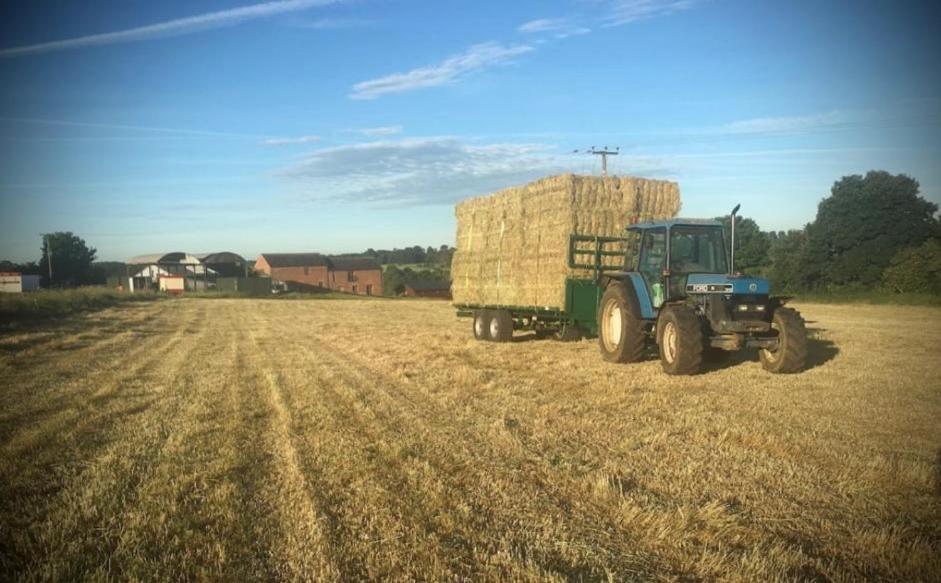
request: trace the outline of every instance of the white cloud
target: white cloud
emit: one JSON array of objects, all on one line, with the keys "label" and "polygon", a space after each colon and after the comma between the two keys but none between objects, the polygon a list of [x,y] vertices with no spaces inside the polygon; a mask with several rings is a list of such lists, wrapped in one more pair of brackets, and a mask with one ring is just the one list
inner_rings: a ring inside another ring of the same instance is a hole
[{"label": "white cloud", "polygon": [[604,0],[608,7],[608,12],[604,19],[606,26],[617,26],[631,23],[636,21],[670,14],[688,9],[702,1],[700,0]]},{"label": "white cloud", "polygon": [[53,51],[137,41],[188,34],[199,31],[234,25],[245,21],[304,10],[314,7],[334,3],[339,0],[279,0],[197,15],[124,30],[4,49],[0,50],[0,58],[22,56]]},{"label": "white cloud", "polygon": [[506,63],[523,54],[533,51],[533,47],[526,45],[504,46],[495,42],[488,42],[472,46],[463,53],[449,57],[440,63],[357,83],[353,87],[350,97],[354,99],[373,99],[383,95],[406,92],[448,84],[477,71]]},{"label": "white cloud", "polygon": [[[314,152],[281,174],[298,182],[303,196],[320,200],[327,199],[391,206],[405,206],[452,203],[463,198],[526,182],[547,175],[568,172],[591,172],[597,163],[594,157],[559,153],[548,145],[502,143],[478,144],[451,137],[440,136],[375,142],[326,148]],[[625,156],[617,161],[618,166],[651,175],[662,174],[665,169],[657,159]]]},{"label": "white cloud", "polygon": [[802,116],[766,117],[736,121],[707,131],[713,133],[736,134],[778,134],[801,133],[824,128],[841,128],[858,123],[860,119],[845,112],[837,111]]},{"label": "white cloud", "polygon": [[557,18],[543,18],[541,19],[531,20],[519,26],[517,30],[523,33],[532,33],[549,32],[558,30],[567,27],[568,23],[565,19]]},{"label": "white cloud", "polygon": [[292,24],[296,27],[317,30],[344,29],[365,27],[372,26],[375,22],[371,20],[348,18],[323,18],[321,19],[300,21]]},{"label": "white cloud", "polygon": [[378,137],[394,135],[401,133],[403,130],[403,126],[399,125],[392,125],[390,126],[384,126],[368,128],[362,128],[354,131],[362,135],[370,137]]},{"label": "white cloud", "polygon": [[586,34],[592,31],[588,28],[579,26],[564,18],[543,18],[529,21],[521,25],[517,28],[518,32],[526,34],[540,34],[547,33],[558,39],[563,39],[572,36]]},{"label": "white cloud", "polygon": [[268,138],[260,141],[260,144],[265,145],[279,145],[302,144],[317,142],[321,140],[320,136],[312,135],[305,135],[307,136],[289,137],[284,137]]}]

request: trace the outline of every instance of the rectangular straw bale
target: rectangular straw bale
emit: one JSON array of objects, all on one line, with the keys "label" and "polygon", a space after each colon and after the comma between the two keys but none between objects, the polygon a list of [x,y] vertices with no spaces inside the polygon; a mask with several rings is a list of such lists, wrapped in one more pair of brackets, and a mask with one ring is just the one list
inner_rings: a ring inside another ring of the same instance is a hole
[{"label": "rectangular straw bale", "polygon": [[[568,174],[549,177],[521,186],[505,189],[491,195],[468,199],[456,205],[457,229],[457,247],[452,264],[452,291],[455,304],[558,308],[564,307],[565,278],[590,275],[567,266],[569,234],[622,236],[627,225],[635,214],[641,221],[673,218],[680,209],[679,186],[674,182],[631,177],[593,177]],[[622,260],[613,257],[605,259],[608,264],[617,266]]]}]

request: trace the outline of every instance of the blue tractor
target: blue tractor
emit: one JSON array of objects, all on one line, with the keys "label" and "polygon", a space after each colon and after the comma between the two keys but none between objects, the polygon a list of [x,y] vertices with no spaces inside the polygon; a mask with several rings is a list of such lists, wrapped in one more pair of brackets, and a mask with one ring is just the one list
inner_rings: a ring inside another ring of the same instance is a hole
[{"label": "blue tractor", "polygon": [[804,321],[798,311],[784,306],[788,298],[771,296],[767,279],[742,275],[734,269],[736,206],[732,213],[731,251],[727,255],[722,224],[716,221],[680,219],[628,226],[628,237],[617,241],[628,249],[622,270],[598,269],[604,262],[604,245],[615,241],[592,238],[594,250],[579,249],[577,235],[571,244],[570,262],[578,267],[577,254],[595,254],[595,281],[600,298],[596,309],[597,334],[603,359],[613,362],[625,363],[642,360],[649,340],[657,344],[663,370],[668,374],[685,375],[698,373],[705,357],[751,347],[758,348],[761,365],[771,373],[795,373],[804,370],[807,354],[807,339]]},{"label": "blue tractor", "polygon": [[758,348],[762,366],[772,373],[794,373],[805,369],[807,342],[804,321],[796,310],[784,306],[788,297],[770,296],[768,280],[739,274],[734,268],[736,207],[732,213],[731,245],[727,254],[723,226],[715,220],[682,219],[629,225],[625,237],[569,234],[568,265],[572,274],[564,279],[564,306],[477,304],[457,304],[458,316],[473,318],[473,334],[478,340],[509,342],[516,330],[534,330],[537,335],[552,334],[563,340],[574,340],[586,335],[598,335],[602,356],[610,362],[625,363],[642,360],[651,344],[656,343],[664,372],[677,375],[695,374],[700,370],[704,358],[747,348]]}]

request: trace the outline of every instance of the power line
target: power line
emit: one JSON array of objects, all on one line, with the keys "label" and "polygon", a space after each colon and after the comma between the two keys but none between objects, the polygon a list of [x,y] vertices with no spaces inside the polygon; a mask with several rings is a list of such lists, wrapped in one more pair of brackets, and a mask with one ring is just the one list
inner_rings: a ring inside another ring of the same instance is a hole
[{"label": "power line", "polygon": [[[591,155],[597,155],[601,157],[602,165],[602,176],[607,176],[607,159],[608,155],[615,156],[619,154],[619,147],[617,147],[613,150],[608,149],[608,145],[601,149],[597,149],[594,145],[588,150],[584,152]],[[574,150],[573,153],[578,153],[580,150]]]}]

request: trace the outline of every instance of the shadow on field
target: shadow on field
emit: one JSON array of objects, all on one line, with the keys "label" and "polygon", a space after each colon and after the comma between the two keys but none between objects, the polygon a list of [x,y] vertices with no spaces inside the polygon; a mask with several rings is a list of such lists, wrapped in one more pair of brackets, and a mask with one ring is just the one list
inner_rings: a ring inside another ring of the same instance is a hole
[{"label": "shadow on field", "polygon": [[822,328],[815,328],[811,327],[806,329],[808,333],[807,348],[807,356],[806,371],[822,365],[832,360],[838,355],[840,351],[833,341],[819,338],[819,333],[827,331]]},{"label": "shadow on field", "polygon": [[[819,328],[808,328],[807,349],[807,357],[805,371],[821,366],[834,359],[841,352],[834,342],[817,337],[819,333],[827,330]],[[739,365],[746,362],[755,362],[759,360],[758,349],[747,349],[736,352],[727,352],[719,350],[707,352],[704,356],[704,361],[702,373],[714,372]]]}]

